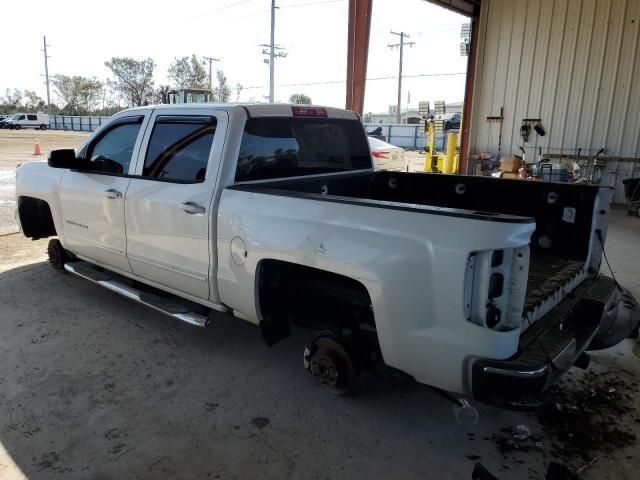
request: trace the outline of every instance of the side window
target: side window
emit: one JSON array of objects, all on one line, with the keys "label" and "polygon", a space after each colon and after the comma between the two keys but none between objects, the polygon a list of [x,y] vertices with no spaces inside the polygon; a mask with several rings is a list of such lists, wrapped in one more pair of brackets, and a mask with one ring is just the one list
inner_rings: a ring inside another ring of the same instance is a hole
[{"label": "side window", "polygon": [[129,168],[135,144],[141,126],[142,116],[130,122],[118,124],[109,130],[88,147],[86,158],[89,166],[89,170],[106,172],[107,173],[124,174],[128,173]]},{"label": "side window", "polygon": [[156,121],[149,141],[142,176],[172,181],[189,182],[202,182],[205,178],[207,165],[213,141],[217,123],[215,117],[207,116],[159,116]]},{"label": "side window", "polygon": [[25,115],[20,115],[17,120],[25,120]]},{"label": "side window", "polygon": [[35,115],[27,115],[27,119],[31,121],[37,121],[37,116]]}]

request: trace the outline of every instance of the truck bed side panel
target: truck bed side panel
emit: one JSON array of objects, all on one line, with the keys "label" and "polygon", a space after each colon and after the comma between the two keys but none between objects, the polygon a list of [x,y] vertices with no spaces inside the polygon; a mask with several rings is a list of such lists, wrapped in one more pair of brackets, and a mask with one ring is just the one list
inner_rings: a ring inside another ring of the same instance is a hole
[{"label": "truck bed side panel", "polygon": [[[261,319],[257,299],[256,273],[261,259],[276,259],[317,268],[354,278],[365,286],[371,298],[380,345],[386,363],[413,375],[418,381],[453,391],[464,392],[463,365],[470,355],[505,359],[515,353],[519,331],[496,332],[471,324],[464,318],[463,307],[464,278],[467,259],[472,250],[519,247],[529,243],[535,224],[499,222],[343,203],[227,189],[223,192],[218,215],[218,280],[221,299],[240,316],[257,324]],[[246,259],[233,258],[232,252],[240,243],[246,247]]]}]

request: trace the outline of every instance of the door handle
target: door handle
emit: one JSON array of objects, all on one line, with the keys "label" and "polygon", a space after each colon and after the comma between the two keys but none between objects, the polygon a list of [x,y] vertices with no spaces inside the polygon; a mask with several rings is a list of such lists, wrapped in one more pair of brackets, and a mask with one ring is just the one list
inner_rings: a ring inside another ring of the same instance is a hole
[{"label": "door handle", "polygon": [[107,198],[112,199],[117,199],[122,198],[122,193],[114,189],[109,189],[105,191]]},{"label": "door handle", "polygon": [[200,214],[205,213],[206,210],[205,207],[199,205],[192,202],[186,202],[179,205],[181,206],[182,210],[189,214]]}]

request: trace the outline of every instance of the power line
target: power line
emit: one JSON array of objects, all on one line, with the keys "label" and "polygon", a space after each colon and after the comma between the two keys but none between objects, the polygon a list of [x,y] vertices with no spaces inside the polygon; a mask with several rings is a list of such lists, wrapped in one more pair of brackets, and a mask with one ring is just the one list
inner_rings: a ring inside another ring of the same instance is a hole
[{"label": "power line", "polygon": [[195,13],[186,17],[187,18],[197,18],[202,16],[211,14],[215,13],[219,13],[245,4],[250,2],[254,0],[240,0],[240,1],[227,4],[216,7],[217,8],[210,9]]},{"label": "power line", "polygon": [[[346,83],[346,80],[332,80],[328,81],[300,83],[281,84],[275,85],[279,87],[308,86],[319,85],[337,84]],[[465,75],[468,73],[466,72],[452,72],[450,73],[439,73],[423,74],[403,75],[403,78],[413,78],[436,77],[445,77]],[[395,76],[387,76],[383,77],[374,77],[364,79],[367,81],[373,81],[394,79],[398,77]],[[261,85],[257,86],[253,86],[243,87],[244,90],[253,89],[259,89],[267,87],[269,85]]]}]

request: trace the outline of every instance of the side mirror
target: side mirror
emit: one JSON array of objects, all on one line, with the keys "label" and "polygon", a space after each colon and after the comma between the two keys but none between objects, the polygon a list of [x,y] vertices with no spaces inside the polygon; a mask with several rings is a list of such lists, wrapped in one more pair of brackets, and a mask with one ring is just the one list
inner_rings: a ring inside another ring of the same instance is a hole
[{"label": "side mirror", "polygon": [[81,164],[81,160],[77,159],[75,155],[75,151],[72,149],[57,149],[50,152],[48,159],[48,165],[53,168],[60,168],[71,169],[76,168]]}]

